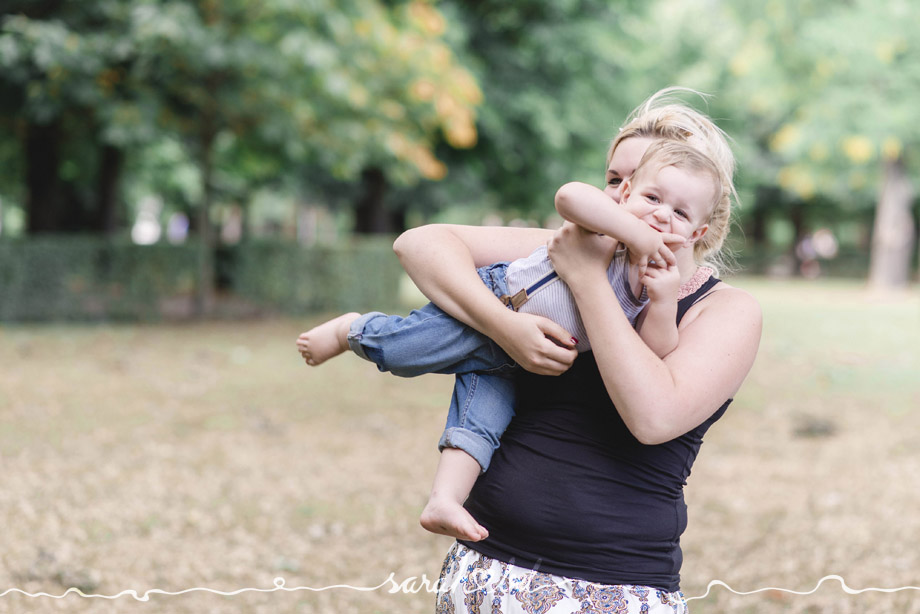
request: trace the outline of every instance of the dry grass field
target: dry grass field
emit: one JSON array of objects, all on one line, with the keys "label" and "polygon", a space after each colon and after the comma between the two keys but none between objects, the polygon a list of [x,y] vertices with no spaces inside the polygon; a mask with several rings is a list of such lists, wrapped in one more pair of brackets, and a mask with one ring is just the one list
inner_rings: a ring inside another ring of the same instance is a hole
[{"label": "dry grass field", "polygon": [[[377,587],[392,573],[397,582],[424,575],[435,581],[450,539],[425,533],[416,523],[437,461],[436,448],[452,380],[436,376],[401,381],[349,355],[314,370],[305,367],[294,350],[294,337],[318,318],[152,326],[0,326],[0,592],[0,612],[135,613],[431,613],[432,594],[341,589],[305,590],[336,585]],[[709,582],[718,579],[740,592],[772,587],[808,592],[829,573],[842,576],[851,589],[920,587],[920,292],[878,297],[851,283],[800,283],[742,279],[735,282],[760,298],[765,312],[764,339],[754,371],[725,418],[710,431],[687,488],[691,524],[684,538],[683,591],[690,598],[705,594]],[[773,590],[738,596],[717,585],[707,597],[690,601],[693,612],[806,613],[920,613],[920,590],[847,594],[838,582],[828,582],[810,596]],[[60,595],[70,586],[108,597],[129,590],[178,592],[200,587],[230,593],[244,589],[273,589],[276,577],[295,590],[224,595],[203,591],[135,598],[29,597],[11,589]]]}]

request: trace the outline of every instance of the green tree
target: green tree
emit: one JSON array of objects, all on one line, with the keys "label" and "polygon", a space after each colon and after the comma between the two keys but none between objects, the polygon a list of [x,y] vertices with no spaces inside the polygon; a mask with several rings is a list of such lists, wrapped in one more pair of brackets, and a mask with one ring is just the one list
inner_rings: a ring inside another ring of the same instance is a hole
[{"label": "green tree", "polygon": [[28,232],[34,233],[70,231],[111,232],[116,227],[119,184],[124,158],[124,148],[143,135],[149,124],[139,123],[132,111],[137,104],[123,86],[122,77],[132,58],[132,45],[123,28],[111,26],[124,21],[128,8],[121,2],[82,3],[63,0],[30,1],[10,0],[5,7],[0,30],[0,121],[20,144]]},{"label": "green tree", "polygon": [[598,0],[524,0],[519,2],[450,0],[439,5],[452,25],[450,42],[473,71],[484,93],[477,121],[478,140],[475,147],[461,151],[444,144],[438,151],[451,170],[443,182],[423,184],[395,195],[394,199],[430,210],[459,206],[481,211],[503,210],[509,216],[544,217],[553,211],[553,193],[564,182],[578,179],[598,184],[603,179],[605,150],[627,112],[652,91],[636,85],[631,73],[632,49],[639,46],[628,27],[641,17],[644,4],[629,2],[611,3]]},{"label": "green tree", "polygon": [[874,211],[876,218],[871,263],[872,281],[884,285],[902,285],[907,282],[911,258],[910,236],[916,223],[909,218],[913,195],[908,178],[917,163],[909,154],[918,144],[918,126],[911,118],[914,99],[920,94],[920,51],[911,30],[919,15],[914,4],[901,0],[838,2],[827,0],[772,0],[762,3],[745,3],[660,0],[649,7],[649,18],[636,23],[632,33],[641,40],[656,40],[634,56],[637,72],[716,94],[708,110],[735,139],[740,163],[739,183],[747,199],[744,208],[749,240],[765,241],[766,219],[778,216],[793,223],[794,243],[808,230],[809,220],[864,219]]},{"label": "green tree", "polygon": [[847,5],[838,5],[808,22],[802,51],[811,61],[810,86],[799,99],[796,116],[776,132],[772,145],[786,163],[780,178],[795,189],[820,191],[846,203],[873,202],[875,215],[870,262],[870,283],[884,288],[909,284],[916,223],[911,212],[915,192],[908,176],[920,170],[920,161],[910,155],[920,144],[920,127],[915,120],[916,97],[920,94],[920,53],[913,27],[920,19],[920,9],[913,3],[896,0],[872,2],[857,0]]},{"label": "green tree", "polygon": [[[447,23],[432,5],[424,0],[390,3],[368,0],[293,2],[285,0],[146,0],[89,2],[50,1],[35,3],[17,1],[3,18],[0,34],[0,86],[10,104],[3,109],[4,121],[24,126],[19,131],[27,163],[26,195],[31,232],[61,230],[50,218],[67,212],[71,202],[61,197],[62,148],[98,143],[100,176],[109,166],[108,151],[116,151],[113,177],[120,175],[123,148],[173,137],[183,144],[199,169],[197,228],[201,245],[199,306],[206,308],[213,290],[211,208],[216,196],[215,169],[226,169],[238,191],[299,167],[321,169],[339,179],[349,180],[375,173],[411,182],[419,177],[439,180],[447,170],[432,152],[438,134],[457,147],[475,143],[475,108],[482,97],[477,85],[443,40]],[[77,168],[73,174],[85,178],[85,169]]]}]

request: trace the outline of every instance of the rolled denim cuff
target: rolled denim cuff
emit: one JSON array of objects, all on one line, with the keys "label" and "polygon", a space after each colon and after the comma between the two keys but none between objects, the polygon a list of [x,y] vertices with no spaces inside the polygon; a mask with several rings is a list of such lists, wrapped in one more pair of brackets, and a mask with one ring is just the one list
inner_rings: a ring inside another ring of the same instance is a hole
[{"label": "rolled denim cuff", "polygon": [[492,456],[494,452],[493,445],[485,438],[467,429],[456,427],[450,427],[445,430],[439,442],[438,447],[439,451],[443,451],[444,447],[456,448],[464,451],[476,460],[481,465],[481,472],[485,472],[488,468]]},{"label": "rolled denim cuff", "polygon": [[366,360],[373,362],[368,356],[361,345],[365,326],[372,319],[379,317],[388,317],[383,312],[370,312],[359,316],[352,324],[347,335],[347,342],[351,350],[358,356]]}]

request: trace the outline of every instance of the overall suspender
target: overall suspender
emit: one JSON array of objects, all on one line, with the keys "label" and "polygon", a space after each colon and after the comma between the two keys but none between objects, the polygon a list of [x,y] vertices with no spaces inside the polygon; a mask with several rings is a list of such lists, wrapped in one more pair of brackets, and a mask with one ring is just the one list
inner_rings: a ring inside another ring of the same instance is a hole
[{"label": "overall suspender", "polygon": [[506,294],[500,297],[500,300],[507,306],[516,311],[539,289],[558,278],[558,274],[553,270],[535,282],[527,288],[523,288],[513,295]]}]

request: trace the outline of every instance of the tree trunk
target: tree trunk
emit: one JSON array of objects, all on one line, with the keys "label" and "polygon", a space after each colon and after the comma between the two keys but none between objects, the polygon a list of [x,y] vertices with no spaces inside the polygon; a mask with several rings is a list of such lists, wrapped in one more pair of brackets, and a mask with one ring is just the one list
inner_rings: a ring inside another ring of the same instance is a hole
[{"label": "tree trunk", "polygon": [[764,247],[767,242],[767,222],[770,211],[781,203],[783,197],[780,190],[774,187],[759,186],[756,191],[749,219],[749,226],[745,233],[745,238],[750,239],[752,244],[757,247]]},{"label": "tree trunk", "polygon": [[106,144],[101,146],[100,159],[97,180],[97,197],[96,216],[94,222],[94,229],[106,235],[111,235],[118,227],[118,204],[120,179],[124,156],[122,149]]},{"label": "tree trunk", "polygon": [[871,249],[869,283],[872,287],[886,289],[906,287],[909,282],[914,239],[914,225],[911,215],[911,209],[914,192],[901,158],[884,162],[884,180],[876,210]]},{"label": "tree trunk", "polygon": [[360,234],[395,234],[405,230],[405,217],[403,212],[397,212],[389,211],[384,205],[384,199],[388,185],[386,177],[382,169],[378,167],[371,167],[365,169],[362,173],[363,192],[356,206],[354,232]]},{"label": "tree trunk", "polygon": [[196,295],[196,315],[205,316],[210,314],[215,294],[214,255],[214,234],[211,227],[210,218],[210,208],[213,195],[212,180],[213,164],[212,160],[213,136],[205,134],[200,145],[201,149],[201,166],[202,198],[198,213],[198,229],[199,239],[198,262],[198,281]]},{"label": "tree trunk", "polygon": [[794,263],[794,273],[797,275],[803,275],[803,254],[800,247],[808,232],[805,220],[805,210],[806,202],[799,200],[792,204],[789,213],[789,218],[793,226],[793,233],[794,237],[792,245],[792,252]]},{"label": "tree trunk", "polygon": [[27,197],[26,204],[28,214],[27,225],[27,233],[32,234],[59,231],[63,194],[59,176],[60,158],[60,127],[57,121],[48,124],[29,124],[26,130],[25,145]]},{"label": "tree trunk", "polygon": [[[211,315],[216,293],[215,256],[215,240],[210,218],[210,213],[213,197],[213,155],[214,143],[219,131],[218,103],[216,98],[223,79],[219,73],[213,72],[205,77],[205,89],[208,95],[200,111],[197,151],[201,176],[202,192],[197,221],[199,241],[198,258],[198,281],[196,289],[195,306],[196,315],[200,317]],[[216,22],[216,11],[219,7],[219,3],[206,3],[202,6],[208,10],[205,21],[210,24]]]}]

